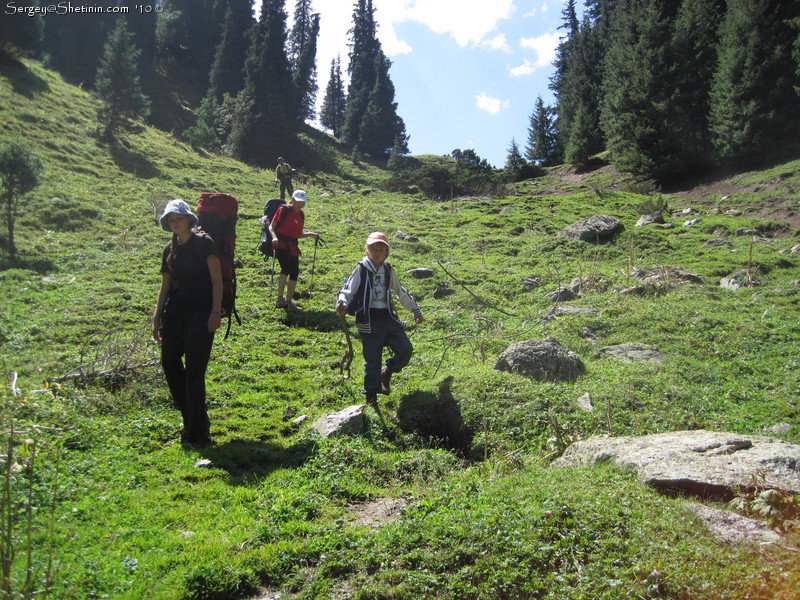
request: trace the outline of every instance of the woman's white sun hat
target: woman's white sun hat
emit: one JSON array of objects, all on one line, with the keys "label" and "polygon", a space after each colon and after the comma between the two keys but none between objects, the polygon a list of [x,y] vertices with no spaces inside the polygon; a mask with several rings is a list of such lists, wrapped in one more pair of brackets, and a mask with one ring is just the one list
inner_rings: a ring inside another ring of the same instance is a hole
[{"label": "woman's white sun hat", "polygon": [[292,199],[298,201],[307,202],[307,195],[306,191],[299,189],[294,191],[292,195]]},{"label": "woman's white sun hat", "polygon": [[170,232],[171,230],[168,223],[168,215],[174,213],[190,216],[191,220],[190,228],[193,228],[197,226],[199,219],[191,210],[191,209],[187,203],[181,199],[172,199],[167,204],[160,219],[160,224],[165,231]]}]

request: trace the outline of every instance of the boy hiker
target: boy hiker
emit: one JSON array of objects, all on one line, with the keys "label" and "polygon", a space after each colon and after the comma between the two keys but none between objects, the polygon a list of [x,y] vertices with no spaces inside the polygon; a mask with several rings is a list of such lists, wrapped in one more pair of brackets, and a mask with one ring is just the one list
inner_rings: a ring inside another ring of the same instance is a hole
[{"label": "boy hiker", "polygon": [[278,157],[278,164],[275,171],[276,177],[276,182],[279,182],[280,186],[280,198],[284,200],[287,189],[290,196],[290,198],[294,191],[292,181],[292,177],[296,170],[292,168],[290,164],[285,162],[284,157]]},{"label": "boy hiker", "polygon": [[[402,287],[394,270],[386,261],[390,248],[387,236],[381,232],[373,232],[367,239],[365,250],[367,256],[360,261],[338,294],[335,311],[342,315],[347,313],[355,315],[364,359],[364,392],[367,405],[377,405],[377,393],[389,395],[391,376],[407,366],[413,352],[413,347],[405,331],[405,325],[398,317],[392,301],[392,292],[403,306],[414,313],[415,323],[422,323],[424,319],[419,306],[406,289]],[[389,347],[393,353],[381,370],[383,347]]]}]

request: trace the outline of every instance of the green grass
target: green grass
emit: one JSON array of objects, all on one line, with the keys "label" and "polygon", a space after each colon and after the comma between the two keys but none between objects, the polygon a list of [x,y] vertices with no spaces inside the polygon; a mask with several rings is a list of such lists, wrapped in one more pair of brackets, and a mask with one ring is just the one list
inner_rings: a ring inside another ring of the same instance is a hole
[{"label": "green grass", "polygon": [[[387,172],[367,160],[356,166],[329,137],[308,131],[296,151],[319,145],[326,170],[303,170],[301,183],[309,192],[307,227],[323,233],[324,248],[302,241],[301,313],[289,317],[273,308],[275,292],[268,266],[257,252],[260,210],[274,193],[272,173],[199,152],[154,129],[133,130],[112,147],[98,142],[94,100],[31,62],[27,71],[4,66],[0,76],[0,143],[22,135],[47,165],[43,183],[24,201],[16,232],[19,258],[0,255],[0,359],[5,377],[16,371],[22,394],[12,397],[3,383],[0,437],[35,440],[39,455],[32,470],[21,461],[9,481],[16,547],[26,547],[24,507],[33,506],[33,563],[41,577],[48,554],[48,515],[54,510],[54,556],[59,566],[50,598],[244,599],[263,587],[290,598],[408,599],[413,598],[787,598],[800,584],[795,552],[727,547],[715,541],[678,499],[662,498],[626,473],[607,468],[552,470],[545,460],[566,441],[602,434],[637,435],[696,427],[754,434],[781,421],[795,425],[783,438],[798,444],[799,271],[795,237],[778,237],[766,246],[734,232],[765,223],[747,212],[776,196],[793,198],[798,161],[741,176],[742,194],[733,194],[724,207],[744,209],[744,217],[706,215],[698,228],[685,229],[676,217],[674,229],[634,228],[645,196],[618,189],[622,178],[602,170],[563,187],[555,169],[541,179],[520,183],[493,201],[440,201],[379,191]],[[214,446],[200,452],[180,447],[180,420],[156,366],[126,372],[123,380],[74,381],[47,386],[45,378],[148,363],[158,357],[147,323],[158,290],[160,253],[168,237],[154,221],[165,201],[180,196],[194,204],[201,191],[233,192],[241,201],[237,246],[240,326],[216,340],[207,384]],[[409,329],[416,351],[411,366],[393,379],[393,395],[372,412],[364,436],[324,440],[282,418],[287,406],[312,419],[361,401],[359,343],[350,379],[343,379],[337,366],[347,346],[332,309],[335,293],[361,256],[365,235],[376,229],[414,234],[419,242],[393,241],[391,260],[409,290],[420,299],[427,322]],[[493,370],[499,354],[512,342],[552,335],[586,363],[586,375],[573,383],[544,383]],[[438,407],[454,401],[472,435],[461,457],[414,426]],[[542,320],[551,305],[543,296],[576,277],[604,277],[609,287],[588,292],[572,304],[599,309],[600,315]],[[578,218],[600,213],[618,216],[627,229],[615,242],[594,247],[557,236]],[[674,265],[700,275],[704,281],[638,296],[618,292],[635,284],[633,268]],[[347,506],[383,498],[403,498],[407,506],[399,520],[377,528],[356,525]],[[625,364],[596,356],[603,346],[628,342],[653,344],[669,357],[663,365]],[[717,286],[720,278],[753,265],[763,274],[760,287],[733,292]],[[729,233],[730,247],[703,247],[720,229]],[[574,401],[589,391],[596,412],[581,412]],[[433,267],[435,278],[413,280],[407,269]],[[438,301],[432,294],[440,283],[457,291]],[[524,292],[522,279],[539,276],[543,286]],[[17,552],[14,575],[24,577],[25,552]]]}]

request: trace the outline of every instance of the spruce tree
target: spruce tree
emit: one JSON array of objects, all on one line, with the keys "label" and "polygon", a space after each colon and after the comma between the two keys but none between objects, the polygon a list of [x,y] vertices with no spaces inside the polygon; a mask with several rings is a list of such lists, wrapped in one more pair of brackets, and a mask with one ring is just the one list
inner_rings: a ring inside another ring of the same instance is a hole
[{"label": "spruce tree", "polygon": [[340,136],[345,117],[346,100],[341,68],[340,56],[336,58],[331,60],[331,70],[320,114],[320,121],[323,127],[331,131],[332,135],[337,138]]},{"label": "spruce tree", "polygon": [[666,0],[623,0],[612,16],[612,41],[606,58],[601,123],[613,161],[619,170],[632,173],[638,176],[659,179],[674,173],[678,167],[682,151],[669,119],[675,92],[674,71],[670,63],[669,45],[671,38],[670,2]]},{"label": "spruce tree", "polygon": [[375,84],[375,58],[380,50],[380,44],[377,38],[375,21],[372,0],[357,0],[353,15],[353,26],[350,31],[351,39],[348,71],[350,78],[347,96],[347,104],[344,124],[342,130],[342,136],[343,140],[354,146],[358,144],[360,139],[363,120],[369,104],[369,96]]},{"label": "spruce tree", "polygon": [[4,145],[0,150],[0,198],[5,214],[7,233],[6,247],[11,257],[16,256],[17,250],[14,237],[16,215],[18,211],[20,199],[40,184],[43,167],[41,160],[22,142],[15,140]]},{"label": "spruce tree", "polygon": [[699,168],[708,163],[711,151],[708,121],[710,88],[716,61],[718,39],[716,29],[721,17],[717,0],[683,0],[676,18],[672,43],[672,61],[675,72],[675,94],[671,103],[670,121],[679,143],[683,148],[683,161],[687,168],[693,165]]},{"label": "spruce tree", "polygon": [[[41,55],[44,30],[44,20],[40,13],[33,16],[17,17],[0,16],[0,56],[4,51],[4,45],[9,45],[30,55],[37,56]],[[38,0],[20,0],[15,3],[18,10],[39,6]]]},{"label": "spruce tree", "polygon": [[406,132],[404,122],[396,113],[397,105],[394,101],[395,89],[388,73],[391,63],[381,51],[374,57],[375,82],[369,97],[369,101],[360,130],[359,147],[361,151],[377,157],[386,156],[398,139],[406,140]]},{"label": "spruce tree", "polygon": [[105,124],[104,136],[112,137],[114,133],[126,119],[137,119],[146,117],[149,111],[149,99],[143,94],[137,69],[138,59],[141,52],[132,41],[133,35],[127,29],[127,19],[119,18],[116,28],[111,33],[106,43],[97,74],[95,85],[95,90],[101,102],[101,106],[98,112],[99,121]]},{"label": "spruce tree", "polygon": [[285,0],[264,0],[260,18],[253,30],[251,46],[245,66],[245,87],[238,97],[233,127],[226,146],[226,153],[247,163],[263,166],[274,165],[277,157],[285,152],[291,144],[296,122],[294,106],[286,92],[292,89],[292,79],[286,49],[287,38]]},{"label": "spruce tree", "polygon": [[541,96],[538,96],[535,105],[534,110],[529,119],[528,140],[525,151],[526,158],[530,161],[545,166],[558,163],[557,146],[557,140],[554,116],[555,112],[551,106],[545,106]]},{"label": "spruce tree", "polygon": [[513,137],[509,147],[507,150],[508,153],[504,169],[515,176],[523,170],[527,166],[527,162],[523,156],[517,143]]},{"label": "spruce tree", "polygon": [[318,89],[316,60],[317,44],[320,27],[320,14],[312,12],[311,0],[297,0],[294,15],[294,23],[289,38],[289,53],[296,98],[298,121],[302,122],[315,116],[315,106]]},{"label": "spruce tree", "polygon": [[558,134],[556,146],[556,155],[560,157],[561,153],[566,161],[579,167],[584,166],[590,157],[604,149],[604,141],[599,125],[602,90],[604,46],[600,37],[600,25],[592,25],[588,18],[584,18],[582,25],[569,41],[568,54],[563,62],[561,77],[558,90]]},{"label": "spruce tree", "polygon": [[249,33],[254,24],[252,13],[252,0],[229,0],[222,29],[220,41],[216,48],[214,59],[209,77],[209,88],[207,96],[211,98],[217,103],[222,101],[224,94],[235,96],[244,88],[244,65],[247,55],[250,40]]},{"label": "spruce tree", "polygon": [[735,163],[750,163],[766,156],[787,143],[796,143],[800,124],[800,105],[794,87],[796,83],[796,65],[792,58],[791,50],[796,38],[789,24],[790,19],[798,17],[798,3],[779,0],[739,0],[730,3],[720,28],[720,51],[711,89],[710,126],[714,147],[723,161]]}]

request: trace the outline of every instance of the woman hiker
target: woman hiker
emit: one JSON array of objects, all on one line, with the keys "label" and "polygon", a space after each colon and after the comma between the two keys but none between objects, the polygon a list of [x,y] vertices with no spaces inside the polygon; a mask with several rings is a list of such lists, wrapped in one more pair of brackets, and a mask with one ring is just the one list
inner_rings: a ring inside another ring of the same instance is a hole
[{"label": "woman hiker", "polygon": [[[304,214],[303,209],[307,201],[307,193],[303,190],[295,190],[287,204],[278,209],[270,222],[269,229],[275,254],[281,268],[278,285],[278,296],[275,307],[290,310],[299,310],[298,306],[293,303],[293,298],[299,274],[299,258],[301,253],[298,242],[299,238],[312,237],[319,241],[319,233],[304,231]],[[286,293],[284,298],[284,289]]]},{"label": "woman hiker", "polygon": [[221,326],[222,276],[218,251],[212,238],[201,232],[193,231],[199,220],[184,200],[174,199],[167,204],[159,221],[165,231],[172,232],[172,240],[163,251],[161,265],[162,280],[157,302],[152,318],[153,336],[161,345],[161,362],[171,395],[183,418],[182,443],[201,447],[211,443],[205,391],[205,375],[211,352],[215,331]]},{"label": "woman hiker", "polygon": [[[391,374],[399,372],[408,365],[413,351],[413,347],[405,331],[405,325],[398,317],[392,301],[392,293],[396,296],[402,306],[413,312],[416,323],[422,323],[424,319],[419,306],[406,289],[402,287],[396,273],[386,261],[390,248],[387,236],[381,232],[373,232],[367,239],[365,250],[366,255],[358,264],[339,293],[335,310],[342,315],[348,312],[355,315],[361,341],[364,360],[364,392],[367,405],[377,405],[377,393],[386,395],[390,393]],[[382,354],[385,347],[389,347],[393,354],[382,369]]]}]

